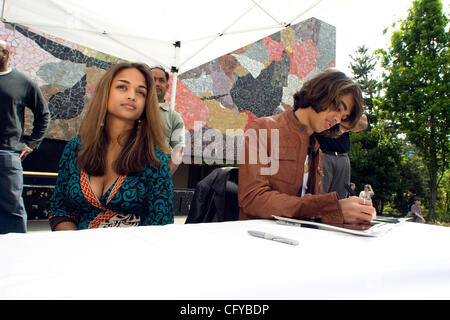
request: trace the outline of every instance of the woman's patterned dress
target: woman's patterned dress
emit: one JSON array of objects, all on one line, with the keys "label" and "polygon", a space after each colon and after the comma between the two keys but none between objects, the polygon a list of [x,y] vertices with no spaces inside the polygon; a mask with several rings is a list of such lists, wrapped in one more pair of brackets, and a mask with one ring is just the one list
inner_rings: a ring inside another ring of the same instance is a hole
[{"label": "woman's patterned dress", "polygon": [[77,167],[76,163],[80,142],[79,137],[74,137],[66,146],[60,161],[58,177],[51,201],[51,210],[49,214],[49,219],[52,229],[62,221],[70,221],[75,223],[79,229],[106,227],[120,227],[133,226],[160,225],[173,223],[173,186],[167,157],[160,149],[156,147],[156,155],[163,163],[157,168],[147,167],[141,172],[118,177],[114,184],[110,187],[100,199],[96,197],[91,188],[88,174]]}]

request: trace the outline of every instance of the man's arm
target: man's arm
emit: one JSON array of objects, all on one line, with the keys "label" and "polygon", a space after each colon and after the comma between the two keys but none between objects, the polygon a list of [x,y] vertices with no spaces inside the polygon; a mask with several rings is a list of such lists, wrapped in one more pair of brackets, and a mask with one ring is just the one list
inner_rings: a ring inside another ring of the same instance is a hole
[{"label": "man's arm", "polygon": [[[270,158],[268,151],[272,149],[269,145],[273,141],[259,140],[259,129],[271,129],[265,127],[263,122],[255,120],[250,126],[244,138],[244,144],[239,167],[238,201],[240,209],[240,218],[258,218],[271,219],[273,214],[291,218],[298,218],[302,219],[314,217],[321,218],[323,223],[336,224],[349,223],[358,224],[371,221],[376,213],[371,201],[364,201],[356,197],[339,200],[335,192],[324,194],[309,194],[299,197],[295,194],[285,193],[273,187],[276,179],[281,180],[282,176],[277,176],[280,172],[273,173],[272,178],[262,173],[262,169],[267,169],[268,165],[261,163],[260,158],[254,163],[251,159],[251,154]],[[275,143],[279,149],[286,150],[273,160],[279,161],[280,170],[285,166],[292,162],[294,156],[292,146],[282,146],[286,137],[281,137],[282,144]],[[251,140],[249,132],[255,132],[255,137]],[[294,171],[295,167],[290,166]],[[314,174],[311,170],[309,174]],[[301,148],[300,144],[297,148]]]},{"label": "man's arm", "polygon": [[421,219],[423,222],[424,223],[426,222],[423,216],[421,208],[415,205],[413,205],[411,209],[411,211],[412,215],[417,217]]},{"label": "man's arm", "polygon": [[169,160],[170,168],[172,175],[174,174],[182,160],[184,152],[185,142],[185,129],[184,122],[180,114],[174,111],[172,131],[170,139],[170,143],[172,150],[171,156]]},{"label": "man's arm", "polygon": [[181,163],[184,152],[184,147],[180,146],[175,146],[173,150],[172,151],[171,156],[169,160],[170,169],[172,176],[177,169],[180,164]]},{"label": "man's arm", "polygon": [[66,198],[69,197],[68,192],[71,175],[70,164],[69,162],[73,161],[74,151],[77,151],[77,144],[73,141],[68,142],[60,159],[58,172],[58,176],[50,202],[50,211],[48,214],[49,222],[50,226],[53,231],[68,230],[76,230],[78,218],[77,219],[78,212],[69,206],[67,204]]},{"label": "man's arm", "polygon": [[27,107],[33,112],[34,118],[32,132],[30,136],[26,138],[26,143],[31,150],[36,149],[40,144],[44,138],[47,131],[50,120],[50,114],[49,110],[48,105],[39,88],[37,85],[38,84],[30,83],[31,88],[28,94]]}]

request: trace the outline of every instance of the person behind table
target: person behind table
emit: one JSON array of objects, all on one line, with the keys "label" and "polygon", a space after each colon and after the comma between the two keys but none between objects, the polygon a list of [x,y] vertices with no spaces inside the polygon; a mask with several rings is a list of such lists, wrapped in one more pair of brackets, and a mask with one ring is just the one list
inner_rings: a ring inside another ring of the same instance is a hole
[{"label": "person behind table", "polygon": [[80,126],[79,134],[67,144],[60,161],[58,178],[51,200],[51,209],[49,219],[52,230],[69,230],[106,227],[115,227],[157,225],[173,223],[173,187],[168,160],[166,155],[167,147],[165,143],[164,126],[161,117],[153,78],[149,67],[144,64],[132,63],[121,63],[114,66],[105,73],[98,83],[88,110]]},{"label": "person behind table", "polygon": [[175,173],[183,157],[185,144],[185,129],[184,122],[180,114],[170,107],[165,98],[166,93],[169,88],[169,73],[162,67],[158,66],[151,68],[154,79],[161,113],[162,114],[166,130],[167,139],[166,140],[167,145],[171,148],[171,156],[169,157],[169,161],[172,175]]},{"label": "person behind table", "polygon": [[366,184],[364,187],[364,190],[361,191],[359,195],[360,198],[368,200],[371,200],[374,195],[374,192],[370,184]]},{"label": "person behind table", "polygon": [[353,193],[348,192],[346,196],[346,198],[348,198],[353,195],[356,195],[356,187],[355,183],[351,182],[349,185],[352,192]]},{"label": "person behind table", "polygon": [[416,195],[414,205],[411,206],[411,211],[412,221],[419,223],[424,223],[426,222],[424,218],[422,213],[421,202],[421,198],[417,196]]},{"label": "person behind table", "polygon": [[[12,232],[21,233],[27,233],[27,216],[22,196],[23,190],[23,173],[22,162],[31,152],[39,147],[47,131],[50,118],[48,106],[37,84],[18,71],[9,67],[10,47],[5,41],[0,40],[0,164],[0,235]],[[30,136],[24,136],[24,129],[25,107],[29,108],[34,115],[33,128]]]},{"label": "person behind table", "polygon": [[407,210],[407,216],[410,213],[412,205],[416,204],[415,203],[416,191],[414,187],[413,186],[409,186],[407,191],[409,198],[408,197]]},{"label": "person behind table", "polygon": [[[362,97],[360,88],[343,73],[333,69],[329,69],[308,80],[294,96],[294,109],[271,117],[264,117],[254,120],[245,134],[244,152],[240,161],[239,172],[238,198],[240,210],[239,219],[270,218],[274,215],[300,219],[309,218],[320,219],[323,223],[338,224],[346,223],[353,224],[369,223],[376,214],[371,202],[354,197],[339,200],[336,192],[321,194],[321,152],[317,141],[312,133],[330,130],[330,136],[337,136],[344,131],[348,131],[356,125],[362,113]],[[261,154],[268,157],[278,147],[278,155],[272,158],[269,164],[261,159]],[[252,133],[259,137],[259,143],[251,143]],[[256,163],[249,161],[249,155],[259,155]],[[278,132],[278,139],[271,141],[274,132]],[[278,160],[278,166],[274,165],[275,170],[270,167]],[[267,149],[263,146],[270,146],[270,153]]]},{"label": "person behind table", "polygon": [[332,138],[321,134],[316,135],[323,155],[322,166],[324,174],[322,178],[322,192],[325,193],[336,191],[340,200],[346,197],[348,193],[345,186],[350,183],[351,171],[351,166],[350,159],[348,155],[351,149],[350,132],[358,132],[364,130],[368,127],[368,120],[366,114],[363,114],[356,126],[349,131],[336,138]]}]

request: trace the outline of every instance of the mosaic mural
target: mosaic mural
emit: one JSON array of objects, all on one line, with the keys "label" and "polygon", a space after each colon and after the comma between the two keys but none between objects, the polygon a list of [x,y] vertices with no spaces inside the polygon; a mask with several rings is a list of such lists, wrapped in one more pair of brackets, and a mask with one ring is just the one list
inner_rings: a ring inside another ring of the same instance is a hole
[{"label": "mosaic mural", "polygon": [[[186,138],[188,146],[185,154],[206,159],[236,159],[239,140],[251,121],[259,117],[267,116],[292,107],[294,94],[308,76],[320,70],[335,66],[335,52],[336,34],[335,27],[314,18],[311,18],[207,63],[194,69],[179,75],[177,83],[177,92],[175,108],[183,117],[187,131]],[[99,78],[112,64],[121,61],[117,58],[73,43],[25,29],[17,25],[0,23],[0,37],[12,44],[13,54],[9,65],[26,74],[37,82],[48,102],[52,115],[52,119],[47,138],[68,140],[75,136],[86,104],[89,100]],[[32,121],[32,114],[28,112],[26,127],[30,128]],[[170,89],[167,97],[170,102]]]}]

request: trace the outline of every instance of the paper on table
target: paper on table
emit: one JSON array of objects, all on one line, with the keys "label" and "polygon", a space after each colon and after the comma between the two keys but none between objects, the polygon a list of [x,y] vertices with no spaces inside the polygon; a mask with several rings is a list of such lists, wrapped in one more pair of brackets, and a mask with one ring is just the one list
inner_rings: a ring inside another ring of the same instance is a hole
[{"label": "paper on table", "polygon": [[366,230],[357,230],[340,227],[327,224],[304,220],[289,218],[273,215],[272,216],[277,220],[276,222],[280,224],[297,226],[308,225],[317,227],[320,229],[347,233],[355,235],[373,237],[378,237],[382,236],[387,232],[392,229],[392,226],[386,223],[380,222],[373,222],[372,226]]}]

